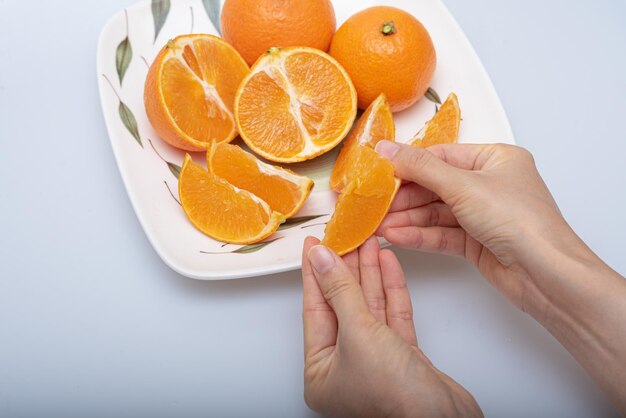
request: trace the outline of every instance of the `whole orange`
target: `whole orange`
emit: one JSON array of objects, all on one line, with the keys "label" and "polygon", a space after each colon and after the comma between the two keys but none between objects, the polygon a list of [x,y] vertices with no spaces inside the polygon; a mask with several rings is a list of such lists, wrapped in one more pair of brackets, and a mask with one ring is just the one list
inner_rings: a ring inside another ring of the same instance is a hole
[{"label": "whole orange", "polygon": [[354,83],[358,96],[358,107],[364,109],[382,93],[386,95],[392,111],[397,112],[410,107],[422,97],[428,88],[436,66],[436,53],[431,37],[423,25],[412,15],[400,9],[387,6],[375,6],[354,14],[337,30],[331,44],[330,53],[346,70]]},{"label": "whole orange", "polygon": [[251,66],[260,56],[272,47],[307,46],[327,51],[336,28],[336,22],[334,10],[330,0],[225,0],[221,17],[221,27],[222,37],[234,47]]}]

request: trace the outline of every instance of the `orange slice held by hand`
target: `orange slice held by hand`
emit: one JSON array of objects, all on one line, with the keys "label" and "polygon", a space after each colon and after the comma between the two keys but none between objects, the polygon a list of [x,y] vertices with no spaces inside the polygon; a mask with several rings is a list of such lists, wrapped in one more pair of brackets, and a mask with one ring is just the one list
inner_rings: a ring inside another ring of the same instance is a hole
[{"label": "orange slice held by hand", "polygon": [[299,175],[289,170],[262,162],[253,155],[245,151],[238,146],[224,143],[213,143],[207,154],[207,167],[211,173],[224,179],[238,188],[252,193],[267,202],[272,210],[282,213],[287,219],[300,209],[308,197],[314,184],[310,178]]},{"label": "orange slice held by hand", "polygon": [[222,39],[211,35],[201,34],[193,34],[180,36],[168,42],[156,57],[149,70],[144,89],[144,101],[147,115],[153,127],[159,136],[171,145],[181,149],[192,151],[207,150],[212,141],[229,142],[238,134],[233,112],[235,94],[240,83],[249,72],[249,68],[237,51]]},{"label": "orange slice held by hand", "polygon": [[344,187],[351,181],[353,176],[357,172],[356,168],[362,147],[369,147],[373,149],[378,142],[384,139],[391,141],[395,141],[395,126],[391,110],[384,94],[380,94],[365,111],[357,123],[344,143],[340,153],[335,163],[330,178],[330,188],[340,193]]},{"label": "orange slice held by hand", "polygon": [[235,116],[240,136],[254,152],[272,161],[287,163],[308,160],[328,151],[337,145],[348,133],[356,116],[357,96],[349,76],[337,61],[322,51],[307,47],[289,47],[285,48],[272,48],[258,60],[240,86],[235,99]]},{"label": "orange slice held by hand", "polygon": [[339,196],[333,215],[325,229],[325,234],[321,244],[329,247],[339,255],[343,255],[357,248],[367,240],[376,230],[386,215],[400,185],[400,181],[394,177],[394,167],[389,161],[380,156],[371,147],[362,147],[360,159],[355,169],[354,179],[347,185]]},{"label": "orange slice held by hand", "polygon": [[438,144],[449,144],[456,143],[458,139],[461,117],[461,113],[457,97],[454,93],[451,93],[431,120],[426,123],[424,127],[420,130],[410,142],[411,145],[418,146],[424,148]]},{"label": "orange slice held by hand", "polygon": [[280,213],[271,210],[268,204],[251,193],[237,188],[226,181],[210,173],[196,163],[186,154],[180,174],[178,189],[182,208],[192,224],[203,233],[217,240],[234,244],[248,244],[260,241],[273,233],[284,220],[284,216]]}]

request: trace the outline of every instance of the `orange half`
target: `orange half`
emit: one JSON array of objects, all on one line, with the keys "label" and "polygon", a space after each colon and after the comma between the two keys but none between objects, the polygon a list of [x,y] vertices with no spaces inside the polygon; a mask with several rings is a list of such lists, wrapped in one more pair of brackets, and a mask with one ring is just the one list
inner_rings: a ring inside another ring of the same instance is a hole
[{"label": "orange half", "polygon": [[149,121],[159,136],[171,145],[184,150],[195,151],[206,150],[212,141],[229,142],[238,134],[233,111],[235,95],[239,84],[249,72],[249,68],[238,52],[222,39],[211,35],[201,34],[180,36],[168,42],[162,49],[150,67],[144,87],[144,103]]},{"label": "orange half", "polygon": [[391,141],[395,141],[395,126],[392,113],[390,107],[384,94],[380,94],[370,105],[362,115],[344,143],[334,166],[329,180],[331,189],[340,192],[351,181],[356,169],[360,154],[360,149],[363,147],[375,148],[376,144],[383,139]]},{"label": "orange half", "polygon": [[451,144],[457,142],[460,128],[461,112],[456,94],[451,93],[431,120],[427,122],[423,128],[417,133],[410,143],[412,145],[426,148],[433,145],[442,144]]},{"label": "orange half", "polygon": [[351,252],[362,244],[374,233],[385,217],[400,185],[400,181],[394,177],[394,167],[389,161],[378,155],[371,147],[362,147],[361,154],[354,179],[347,185],[339,196],[333,215],[325,229],[325,233],[322,243],[341,255]]},{"label": "orange half", "polygon": [[239,132],[243,140],[254,152],[271,161],[287,163],[308,160],[328,151],[337,145],[348,133],[356,116],[357,98],[354,87],[348,75],[337,61],[322,51],[306,47],[289,47],[285,48],[272,48],[257,61],[239,88],[235,100],[235,116]]},{"label": "orange half", "polygon": [[226,181],[210,173],[197,163],[196,164],[187,153],[180,173],[178,189],[182,208],[192,224],[203,233],[217,240],[234,244],[251,244],[262,240],[273,233],[284,220],[283,215],[270,209],[268,204],[251,193],[237,188]]},{"label": "orange half", "polygon": [[289,170],[262,162],[253,155],[245,151],[239,146],[223,143],[214,143],[207,154],[207,167],[211,173],[224,179],[236,187],[250,192],[267,202],[271,209],[284,214],[285,218],[289,218],[300,209],[308,197],[314,185],[313,180],[307,177],[299,175]]}]

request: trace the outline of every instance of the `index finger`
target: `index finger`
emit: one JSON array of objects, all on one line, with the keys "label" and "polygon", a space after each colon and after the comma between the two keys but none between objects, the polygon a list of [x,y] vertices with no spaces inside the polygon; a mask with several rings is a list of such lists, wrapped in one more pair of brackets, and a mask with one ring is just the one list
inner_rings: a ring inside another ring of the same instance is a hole
[{"label": "index finger", "polygon": [[483,166],[487,158],[493,150],[493,145],[477,144],[437,144],[426,149],[448,164],[457,168],[468,170],[480,170]]},{"label": "index finger", "polygon": [[337,319],[334,312],[326,300],[313,273],[312,268],[307,256],[309,249],[320,242],[317,238],[311,237],[307,237],[304,242],[302,256],[303,303],[303,320],[305,360],[311,356],[330,346],[335,345],[337,336]]}]

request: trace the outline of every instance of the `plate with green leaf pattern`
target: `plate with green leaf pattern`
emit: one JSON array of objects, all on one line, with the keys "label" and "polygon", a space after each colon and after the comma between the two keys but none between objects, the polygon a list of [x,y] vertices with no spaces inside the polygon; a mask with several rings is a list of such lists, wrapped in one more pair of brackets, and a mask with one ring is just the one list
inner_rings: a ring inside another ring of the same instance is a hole
[{"label": "plate with green leaf pattern", "polygon": [[[281,226],[278,231],[261,243],[246,246],[226,244],[214,240],[195,229],[184,214],[178,198],[177,183],[184,152],[170,146],[160,139],[149,124],[143,105],[143,88],[149,65],[167,40],[186,33],[207,33],[220,36],[219,21],[221,6],[220,0],[153,0],[139,3],[120,11],[105,24],[100,35],[97,52],[97,74],[102,110],[119,170],[134,210],[150,242],[163,261],[174,270],[190,278],[210,280],[231,279],[269,274],[300,268],[302,243],[307,234],[321,238],[334,209],[337,195],[328,188],[328,181],[339,147],[311,161],[287,165],[290,169],[313,178],[315,185],[312,194],[299,212]],[[454,91],[458,95],[463,115],[459,143],[492,142],[514,143],[512,131],[497,94],[479,59],[459,26],[441,0],[407,0],[361,1],[333,0],[338,26],[351,15],[367,7],[380,4],[395,6],[410,12],[424,24],[433,39],[437,53],[437,69],[427,95],[411,108],[394,115],[398,141],[408,140],[432,117],[443,97]],[[204,154],[192,154],[195,161],[204,162]],[[242,144],[238,138],[235,143]]]}]

